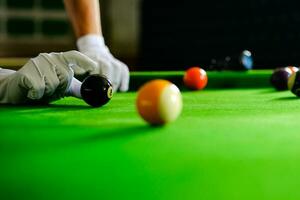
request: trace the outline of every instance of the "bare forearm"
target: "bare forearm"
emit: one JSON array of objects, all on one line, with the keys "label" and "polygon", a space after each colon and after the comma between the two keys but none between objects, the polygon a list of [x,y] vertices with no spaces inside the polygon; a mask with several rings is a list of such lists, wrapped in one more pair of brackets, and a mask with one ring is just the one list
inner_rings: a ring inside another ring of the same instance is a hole
[{"label": "bare forearm", "polygon": [[75,33],[77,38],[89,34],[97,34],[102,35],[101,25],[100,18],[100,11],[99,0],[64,0],[64,3]]}]

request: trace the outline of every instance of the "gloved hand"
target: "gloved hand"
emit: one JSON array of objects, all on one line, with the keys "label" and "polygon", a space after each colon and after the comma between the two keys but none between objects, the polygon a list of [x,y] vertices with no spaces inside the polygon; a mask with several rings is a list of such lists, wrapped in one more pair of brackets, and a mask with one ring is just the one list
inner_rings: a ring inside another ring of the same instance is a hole
[{"label": "gloved hand", "polygon": [[[77,44],[79,51],[86,55],[90,58],[98,63],[98,67],[88,74],[100,74],[106,76],[112,83],[115,92],[117,90],[124,92],[128,90],[129,84],[129,69],[125,64],[113,57],[108,48],[105,44],[102,36],[98,35],[85,35],[77,40]],[[81,69],[74,69],[75,76],[83,74],[90,70],[85,67]]]},{"label": "gloved hand", "polygon": [[97,64],[86,56],[77,51],[71,51],[63,53],[42,53],[38,56],[29,60],[20,70],[16,71],[0,69],[0,103],[13,104],[20,104],[37,102],[40,103],[47,103],[56,100],[65,96],[65,94],[69,87],[73,76],[73,72],[72,68],[79,68],[84,67],[89,70],[94,70],[97,66]]}]

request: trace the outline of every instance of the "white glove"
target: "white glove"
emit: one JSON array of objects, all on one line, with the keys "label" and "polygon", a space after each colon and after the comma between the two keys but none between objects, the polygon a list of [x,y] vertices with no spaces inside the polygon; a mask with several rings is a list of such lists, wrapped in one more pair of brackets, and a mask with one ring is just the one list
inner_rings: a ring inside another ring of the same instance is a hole
[{"label": "white glove", "polygon": [[69,89],[71,81],[73,77],[73,72],[72,68],[83,67],[93,69],[97,67],[97,64],[86,56],[76,51],[71,51],[63,53],[42,53],[38,56],[29,60],[21,69],[15,72],[11,70],[0,69],[0,103],[13,104],[20,104],[37,102],[40,103],[47,103],[56,100],[65,96],[68,89]]},{"label": "white glove", "polygon": [[77,41],[77,46],[80,52],[86,55],[90,58],[98,63],[98,67],[91,72],[87,68],[79,69],[74,69],[75,75],[81,75],[87,72],[90,74],[100,74],[106,76],[112,83],[114,91],[119,90],[123,92],[127,91],[129,86],[129,69],[125,64],[113,57],[108,48],[105,44],[102,36],[98,35],[94,35],[87,35],[80,37]]}]

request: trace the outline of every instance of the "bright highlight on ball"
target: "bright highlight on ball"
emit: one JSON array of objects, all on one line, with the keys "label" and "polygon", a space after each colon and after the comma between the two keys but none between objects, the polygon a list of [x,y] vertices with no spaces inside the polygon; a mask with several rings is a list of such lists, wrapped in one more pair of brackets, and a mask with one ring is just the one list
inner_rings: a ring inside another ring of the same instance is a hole
[{"label": "bright highlight on ball", "polygon": [[300,71],[298,71],[294,73],[289,77],[288,82],[288,89],[291,90],[292,93],[299,97],[300,97]]},{"label": "bright highlight on ball", "polygon": [[170,82],[165,80],[154,80],[145,84],[139,89],[137,98],[136,105],[138,112],[143,119],[147,122],[152,125],[162,125],[176,120],[180,114],[182,109],[182,97],[180,91],[177,86]]},{"label": "bright highlight on ball", "polygon": [[292,66],[288,66],[288,67],[277,68],[274,70],[270,79],[271,84],[272,84],[275,89],[280,91],[285,90],[287,90],[289,86],[288,85],[288,81],[290,76],[297,72],[299,69],[296,67]]},{"label": "bright highlight on ball", "polygon": [[190,89],[195,90],[201,90],[205,88],[207,84],[208,80],[207,76],[206,71],[199,67],[191,67],[186,71],[183,79],[184,83],[184,85]]}]

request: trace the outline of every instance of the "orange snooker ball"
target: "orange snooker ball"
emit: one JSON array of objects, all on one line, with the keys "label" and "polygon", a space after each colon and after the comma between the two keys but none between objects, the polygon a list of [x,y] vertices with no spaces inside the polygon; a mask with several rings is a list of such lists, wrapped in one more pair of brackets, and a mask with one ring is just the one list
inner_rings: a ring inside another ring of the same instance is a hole
[{"label": "orange snooker ball", "polygon": [[157,79],[158,80],[153,80],[146,83],[138,90],[138,96],[137,94],[136,104],[137,110],[140,116],[147,122],[152,125],[162,125],[176,120],[180,114],[182,109],[182,99],[180,91],[177,86],[170,82],[169,81]]},{"label": "orange snooker ball", "polygon": [[207,75],[205,70],[204,70],[199,67],[191,67],[186,71],[183,79],[184,83],[185,86],[191,89],[196,90],[201,90],[205,88],[207,84],[208,80]]}]

